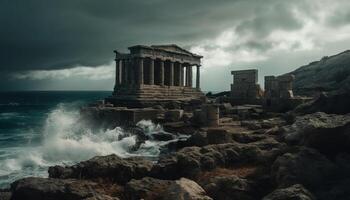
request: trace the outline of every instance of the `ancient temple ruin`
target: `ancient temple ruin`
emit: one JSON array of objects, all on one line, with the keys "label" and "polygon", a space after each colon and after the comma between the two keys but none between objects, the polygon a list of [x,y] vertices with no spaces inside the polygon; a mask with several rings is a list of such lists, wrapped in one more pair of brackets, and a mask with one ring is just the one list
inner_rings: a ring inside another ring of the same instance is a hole
[{"label": "ancient temple ruin", "polygon": [[230,71],[233,76],[233,84],[231,84],[231,100],[233,104],[247,104],[245,103],[254,104],[259,104],[261,101],[262,95],[263,93],[258,82],[258,70],[254,69],[249,69],[251,70],[246,70]]},{"label": "ancient temple ruin", "polygon": [[[201,60],[202,56],[192,53],[176,45],[171,45],[155,45],[149,46],[139,45],[133,46],[128,48],[131,53],[121,53],[115,50],[116,73],[114,91],[112,96],[107,98],[106,101],[119,106],[124,106],[128,105],[139,106],[150,105],[173,100],[188,101],[192,99],[198,99],[204,96],[200,89],[200,74]],[[193,68],[196,67],[195,87],[193,87]]]},{"label": "ancient temple ruin", "polygon": [[294,97],[292,89],[293,89],[293,87],[294,75],[286,74],[287,75],[282,75],[277,77],[273,76],[265,76],[265,91],[264,96],[268,101],[272,99],[289,99]]},{"label": "ancient temple ruin", "polygon": [[295,78],[294,75],[288,74],[284,74],[286,75],[276,76],[278,77],[272,76],[265,76],[265,85],[264,100],[264,104],[265,108],[276,111],[286,111],[294,108],[298,105],[309,99],[307,99],[303,97],[294,97],[293,90],[293,82]]}]

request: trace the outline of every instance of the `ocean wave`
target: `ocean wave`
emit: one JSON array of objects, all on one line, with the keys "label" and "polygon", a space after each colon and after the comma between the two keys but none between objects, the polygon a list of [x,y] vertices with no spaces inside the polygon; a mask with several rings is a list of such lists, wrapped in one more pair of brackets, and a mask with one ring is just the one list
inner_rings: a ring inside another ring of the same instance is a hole
[{"label": "ocean wave", "polygon": [[[158,156],[162,147],[168,143],[164,142],[149,140],[145,141],[137,150],[132,150],[137,141],[136,136],[119,127],[109,130],[102,130],[94,131],[88,128],[79,118],[79,113],[78,109],[72,109],[72,105],[59,104],[56,109],[52,110],[49,114],[43,127],[42,136],[42,142],[39,146],[27,148],[23,147],[11,157],[0,161],[0,187],[8,186],[8,184],[18,178],[34,175],[41,176],[47,176],[47,167],[60,164],[72,164],[80,161],[89,159],[94,156],[101,155],[115,154],[121,157],[139,156],[150,157],[150,158]],[[145,134],[151,134],[154,132],[162,131],[162,127],[147,120],[142,120],[136,125],[144,130]]]}]

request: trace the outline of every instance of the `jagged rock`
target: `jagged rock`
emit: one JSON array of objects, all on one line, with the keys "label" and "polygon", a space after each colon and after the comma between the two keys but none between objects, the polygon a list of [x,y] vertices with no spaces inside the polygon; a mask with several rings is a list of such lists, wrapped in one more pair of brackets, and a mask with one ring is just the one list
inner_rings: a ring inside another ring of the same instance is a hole
[{"label": "jagged rock", "polygon": [[235,199],[244,200],[249,200],[256,199],[252,196],[254,193],[252,183],[245,179],[240,178],[234,175],[230,175],[232,176],[224,176],[226,177],[219,176],[210,178],[203,183],[201,183],[201,185],[208,195],[214,199],[227,200]]},{"label": "jagged rock", "polygon": [[172,182],[165,194],[164,199],[179,200],[212,200],[212,198],[208,197],[203,189],[195,182],[191,180],[184,178],[180,178],[182,179]]},{"label": "jagged rock", "polygon": [[195,126],[194,128],[191,124],[183,122],[168,122],[163,124],[164,131],[171,133],[179,133],[187,135],[191,135],[195,133],[196,131]]},{"label": "jagged rock", "polygon": [[349,91],[344,93],[335,94],[329,95],[323,93],[315,100],[301,105],[296,108],[294,112],[306,114],[317,112],[321,112],[337,114],[343,114],[350,113],[350,95]]},{"label": "jagged rock", "polygon": [[175,139],[175,136],[173,134],[165,132],[159,132],[155,133],[152,133],[151,136],[154,140],[163,141],[167,141]]},{"label": "jagged rock", "polygon": [[82,180],[67,179],[35,178],[31,177],[27,178],[21,179],[11,184],[12,196],[12,200],[34,199],[37,200],[70,200],[85,199],[96,196],[101,195],[106,191],[96,183],[90,181]]},{"label": "jagged rock", "polygon": [[164,194],[173,181],[167,180],[162,180],[149,177],[146,177],[139,180],[132,179],[132,180],[127,183],[124,190],[125,190],[125,194],[127,198],[127,199],[134,200],[144,199],[147,200],[160,199]]},{"label": "jagged rock", "polygon": [[295,153],[286,153],[276,159],[272,166],[272,175],[275,179],[276,183],[281,187],[287,187],[296,184],[302,184],[308,187],[315,187],[327,180],[334,174],[335,167],[334,164],[316,150],[308,148],[302,148]]},{"label": "jagged rock", "polygon": [[11,191],[7,190],[1,190],[0,188],[0,200],[10,200],[12,195]]},{"label": "jagged rock", "polygon": [[248,143],[255,142],[266,138],[268,137],[262,134],[256,134],[249,132],[234,132],[236,133],[232,133],[231,136],[234,141],[241,143]]},{"label": "jagged rock", "polygon": [[322,153],[329,155],[334,155],[341,152],[345,152],[350,153],[350,149],[348,148],[350,145],[350,115],[342,115],[328,114],[320,112],[297,117],[295,122],[291,125],[283,127],[284,131],[283,138],[287,143],[292,144],[304,145],[310,147],[314,148],[318,150]]},{"label": "jagged rock", "polygon": [[107,195],[97,195],[83,199],[86,200],[118,200],[120,199],[116,197],[112,197]]},{"label": "jagged rock", "polygon": [[164,179],[176,179],[182,177],[194,177],[198,175],[202,170],[209,170],[214,168],[218,166],[229,166],[234,164],[238,162],[243,163],[250,163],[257,162],[262,153],[258,147],[254,145],[234,143],[228,143],[224,144],[209,145],[202,147],[186,147],[175,153],[160,158],[157,164],[155,164],[152,170],[152,176]]},{"label": "jagged rock", "polygon": [[262,128],[261,124],[259,123],[257,122],[259,121],[241,121],[241,126],[246,127],[251,130],[257,130]]},{"label": "jagged rock", "polygon": [[207,132],[207,136],[208,144],[217,144],[228,143],[232,142],[232,136],[226,129],[218,128],[209,128]]},{"label": "jagged rock", "polygon": [[301,185],[299,184],[295,184],[297,185],[293,185],[287,188],[279,189],[276,190],[271,193],[263,198],[263,200],[315,200],[315,197],[306,189]]},{"label": "jagged rock", "polygon": [[106,156],[97,156],[87,161],[81,162],[75,165],[68,167],[63,168],[59,166],[49,167],[49,177],[54,178],[77,178],[88,179],[103,178],[108,179],[114,182],[121,183],[125,183],[134,178],[140,178],[144,177],[148,175],[153,165],[152,162],[139,157],[131,158],[127,158],[123,159],[113,154]]},{"label": "jagged rock", "polygon": [[189,137],[186,141],[186,146],[197,146],[201,147],[207,145],[208,145],[207,132],[201,132],[199,131],[195,133]]}]

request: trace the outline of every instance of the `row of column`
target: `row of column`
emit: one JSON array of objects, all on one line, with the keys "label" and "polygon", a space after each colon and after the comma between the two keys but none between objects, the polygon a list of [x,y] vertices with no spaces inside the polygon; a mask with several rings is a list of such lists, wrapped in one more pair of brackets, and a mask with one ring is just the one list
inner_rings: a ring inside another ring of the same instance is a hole
[{"label": "row of column", "polygon": [[[134,60],[116,60],[116,78],[115,80],[116,86],[124,84],[138,84],[161,85],[165,85],[165,76],[167,77],[167,85],[172,86],[183,86],[192,87],[192,65],[184,65],[180,62],[176,67],[176,78],[175,75],[175,62],[169,62],[168,74],[166,75],[165,74],[165,61],[159,60],[159,66],[157,74],[157,82],[155,82],[155,60],[150,58],[149,63],[149,67],[147,71],[148,79],[147,83],[145,83],[145,68],[144,64],[146,59],[140,58]],[[196,64],[196,88],[200,90],[200,66]],[[137,62],[136,68],[131,66],[133,66],[132,61]],[[186,71],[186,75],[184,78],[184,68]]]}]

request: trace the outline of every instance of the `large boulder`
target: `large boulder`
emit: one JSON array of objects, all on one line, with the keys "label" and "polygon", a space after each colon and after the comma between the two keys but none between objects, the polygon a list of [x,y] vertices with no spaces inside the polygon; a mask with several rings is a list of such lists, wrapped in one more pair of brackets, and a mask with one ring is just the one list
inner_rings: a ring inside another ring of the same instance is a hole
[{"label": "large boulder", "polygon": [[251,200],[255,199],[252,195],[255,193],[253,189],[254,188],[252,182],[242,178],[240,178],[234,175],[230,175],[232,176],[220,176],[212,177],[204,181],[201,185],[205,191],[206,191],[209,196],[215,199],[226,200],[236,199],[243,200]]},{"label": "large boulder", "polygon": [[128,198],[126,199],[135,200],[143,199],[147,200],[160,199],[164,194],[173,181],[167,180],[162,180],[149,177],[146,177],[139,180],[137,180],[133,179],[126,184],[124,191],[125,191],[125,196]]},{"label": "large boulder", "polygon": [[322,183],[329,180],[333,176],[335,168],[334,164],[324,156],[317,151],[313,149],[307,148],[302,148],[294,153],[286,153],[283,155],[278,157],[272,166],[272,174],[278,186],[283,187],[287,187],[296,184],[302,184],[308,187],[318,187]]},{"label": "large boulder", "polygon": [[212,198],[208,197],[205,192],[203,188],[202,188],[195,182],[191,180],[184,178],[180,178],[182,179],[172,182],[165,194],[164,199],[179,200],[212,200]]},{"label": "large boulder", "polygon": [[111,181],[123,184],[127,182],[133,178],[141,178],[147,176],[151,170],[153,163],[150,161],[139,157],[125,158],[121,158],[116,155],[112,154],[107,156],[97,156],[89,160],[81,162],[75,165],[67,167],[55,166],[49,168],[49,177],[54,178],[68,178],[91,179],[97,179],[102,178],[107,179]]},{"label": "large boulder", "polygon": [[[37,200],[72,200],[85,199],[92,198],[100,196],[107,196],[107,194],[103,194],[107,191],[97,183],[89,181],[83,180],[66,179],[36,178],[31,177],[27,178],[21,179],[11,184],[12,196],[12,200],[34,199]],[[109,199],[118,199],[110,197]]]},{"label": "large boulder", "polygon": [[167,141],[175,139],[175,135],[173,135],[173,134],[162,131],[161,132],[153,133],[151,135],[152,139],[159,141]]},{"label": "large boulder", "polygon": [[315,200],[315,197],[306,189],[301,185],[299,184],[295,184],[297,185],[293,185],[287,188],[279,189],[276,190],[264,197],[263,200]]},{"label": "large boulder", "polygon": [[322,93],[320,95],[316,100],[308,102],[297,107],[295,110],[297,113],[310,114],[308,113],[321,112],[337,114],[343,114],[350,113],[350,93],[348,92],[340,92],[342,93],[337,93],[329,95]]},{"label": "large boulder", "polygon": [[297,117],[295,122],[291,125],[283,127],[284,131],[283,138],[287,143],[292,144],[304,145],[310,147],[314,148],[320,151],[321,153],[329,155],[336,155],[337,153],[344,152],[350,153],[350,149],[348,148],[350,145],[350,115],[344,115],[328,114],[320,112]]},{"label": "large boulder", "polygon": [[208,143],[211,144],[217,144],[228,143],[232,142],[232,134],[230,133],[226,130],[222,128],[209,128],[207,132]]},{"label": "large boulder", "polygon": [[0,200],[10,200],[12,195],[11,191],[7,190],[8,189],[4,190],[0,189]]},{"label": "large boulder", "polygon": [[186,147],[173,154],[164,156],[160,158],[157,164],[155,164],[152,170],[152,176],[164,179],[177,179],[181,177],[186,177],[193,178],[197,176],[201,171],[205,171],[213,169],[219,166],[231,166],[238,163],[244,164],[245,163],[252,163],[257,162],[262,154],[261,150],[255,145],[234,143],[228,143],[222,144],[209,145],[202,147]]}]

